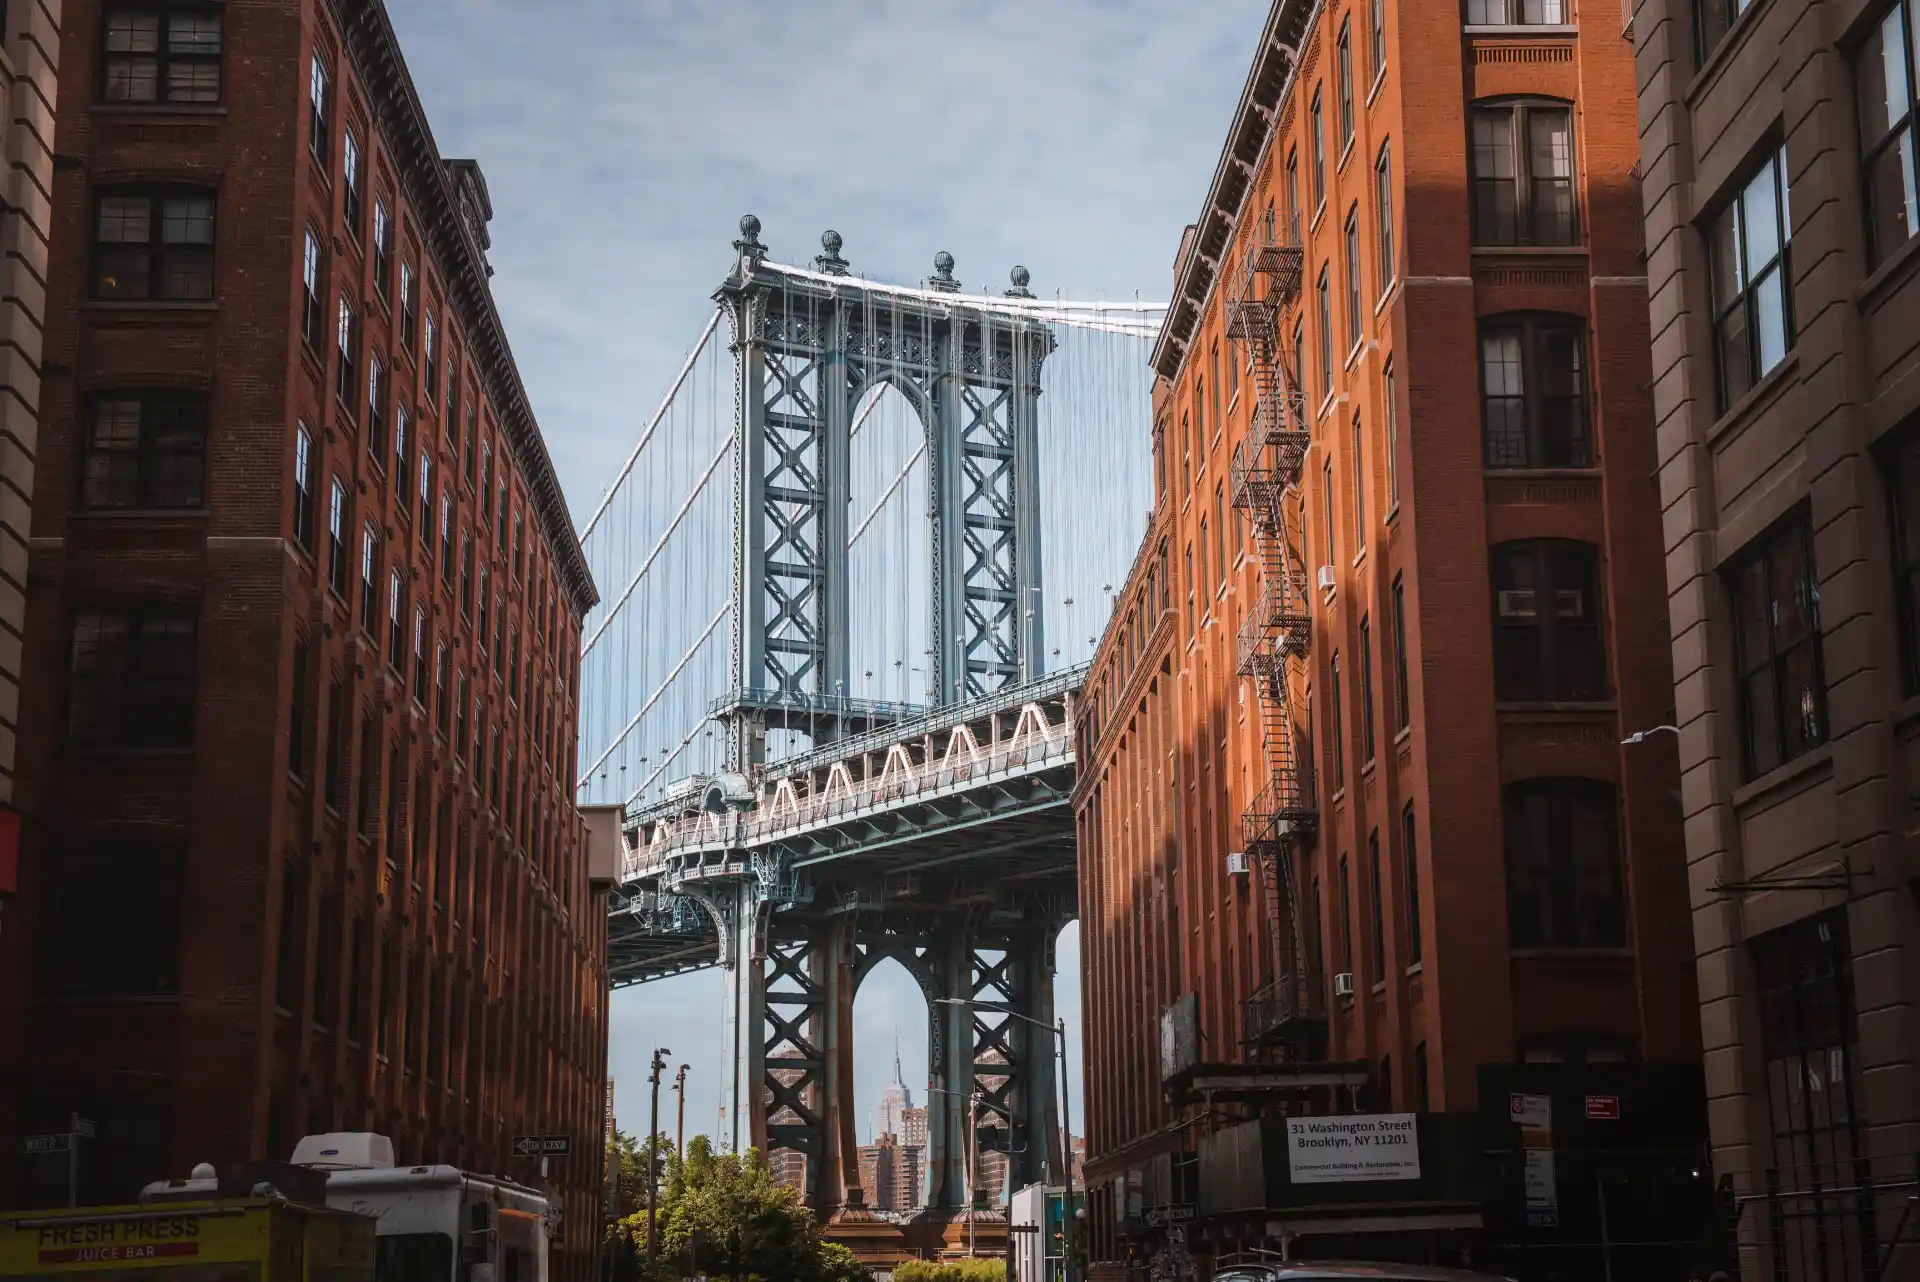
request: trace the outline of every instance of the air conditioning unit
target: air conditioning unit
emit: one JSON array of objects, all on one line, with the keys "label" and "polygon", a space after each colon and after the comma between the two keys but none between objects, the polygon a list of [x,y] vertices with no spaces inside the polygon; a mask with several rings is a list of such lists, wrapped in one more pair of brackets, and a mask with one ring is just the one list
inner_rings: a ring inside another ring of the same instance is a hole
[{"label": "air conditioning unit", "polygon": [[1228,873],[1232,875],[1247,875],[1250,871],[1250,861],[1247,852],[1229,852],[1226,857]]},{"label": "air conditioning unit", "polygon": [[1354,994],[1354,976],[1349,972],[1342,972],[1334,975],[1334,992],[1336,997],[1351,998]]},{"label": "air conditioning unit", "polygon": [[1335,569],[1331,566],[1321,566],[1318,571],[1317,585],[1324,591],[1332,591],[1336,588]]}]

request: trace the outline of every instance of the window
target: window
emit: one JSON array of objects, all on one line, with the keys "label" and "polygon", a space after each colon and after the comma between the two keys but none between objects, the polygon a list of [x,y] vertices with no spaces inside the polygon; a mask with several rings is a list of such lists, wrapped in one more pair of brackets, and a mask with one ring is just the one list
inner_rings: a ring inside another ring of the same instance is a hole
[{"label": "window", "polygon": [[464,617],[471,618],[473,555],[473,543],[471,533],[463,529],[461,541],[459,601],[461,613]]},{"label": "window", "polygon": [[275,986],[275,1006],[290,1015],[298,1000],[302,976],[299,971],[301,955],[298,945],[304,899],[299,866],[292,859],[284,861],[280,907]]},{"label": "window", "polygon": [[1389,519],[1399,506],[1400,498],[1400,489],[1398,481],[1398,455],[1397,404],[1395,374],[1390,358],[1383,367],[1383,402],[1386,432],[1386,460]]},{"label": "window", "polygon": [[426,606],[413,606],[413,702],[426,707]]},{"label": "window", "polygon": [[436,395],[437,383],[437,368],[435,356],[436,342],[436,331],[435,320],[432,312],[429,308],[425,313],[423,334],[422,359],[423,388],[424,394],[430,400]]},{"label": "window", "polygon": [[402,515],[411,509],[405,504],[405,498],[410,492],[409,463],[410,458],[409,437],[410,417],[404,404],[398,404],[396,408],[395,420],[392,486],[394,492],[402,497]]},{"label": "window", "polygon": [[152,188],[120,187],[101,191],[96,198],[93,298],[112,301],[208,301],[214,297],[213,258],[216,198],[210,190],[178,187]]},{"label": "window", "polygon": [[484,654],[490,649],[488,603],[489,567],[483,563],[478,569],[478,627],[476,635],[476,643],[479,651]]},{"label": "window", "polygon": [[1336,651],[1330,661],[1330,705],[1329,720],[1331,740],[1331,759],[1333,779],[1336,791],[1344,787],[1344,755],[1342,687],[1339,656]]},{"label": "window", "polygon": [[395,567],[390,570],[388,589],[388,636],[387,659],[389,665],[395,672],[403,672],[405,661],[403,622],[406,612],[406,597],[403,585],[403,574],[401,568]]},{"label": "window", "polygon": [[315,506],[313,443],[311,432],[302,422],[296,429],[295,453],[293,469],[293,531],[295,539],[301,547],[311,552],[313,544]]},{"label": "window", "polygon": [[1327,567],[1331,569],[1337,562],[1335,539],[1332,468],[1332,461],[1330,456],[1323,460],[1322,474],[1321,501],[1323,524],[1323,541]]},{"label": "window", "polygon": [[357,241],[361,238],[364,208],[362,194],[361,156],[360,145],[351,128],[343,131],[343,217],[350,235]]},{"label": "window", "polygon": [[1385,71],[1387,54],[1386,29],[1386,0],[1370,0],[1370,44],[1369,48],[1370,64],[1370,78],[1376,84]]},{"label": "window", "polygon": [[449,693],[448,684],[450,664],[450,649],[443,639],[436,646],[434,673],[434,697],[436,724],[439,734],[443,737],[449,732]]},{"label": "window", "polygon": [[1188,585],[1187,604],[1187,617],[1190,635],[1194,632],[1198,624],[1197,601],[1198,597],[1197,578],[1195,574],[1193,548],[1192,544],[1188,544],[1185,550],[1186,580]]},{"label": "window", "polygon": [[1912,73],[1914,44],[1908,0],[1894,6],[1866,41],[1857,58],[1855,75],[1869,231],[1870,262],[1877,266],[1912,235],[1918,223],[1914,147],[1915,87]]},{"label": "window", "polygon": [[371,835],[374,817],[378,809],[378,795],[380,780],[375,738],[376,730],[371,716],[363,713],[360,722],[360,732],[357,758],[360,770],[356,830],[363,838]]},{"label": "window", "polygon": [[345,750],[345,691],[340,681],[334,680],[329,683],[327,707],[326,751],[323,784],[323,799],[329,809],[338,813],[342,797],[343,769]]},{"label": "window", "polygon": [[374,204],[373,223],[373,265],[374,287],[383,300],[389,297],[392,265],[391,243],[392,239],[392,227],[387,207],[383,199],[376,197]]},{"label": "window", "polygon": [[1751,7],[1753,0],[1698,0],[1696,39],[1698,46],[1698,61],[1703,64],[1710,52],[1716,47],[1739,17]]},{"label": "window", "polygon": [[368,944],[367,922],[364,916],[356,914],[351,921],[349,940],[346,1030],[349,1040],[358,1043],[364,1036],[364,990],[367,980],[370,961],[367,954]]},{"label": "window", "polygon": [[309,690],[312,661],[312,646],[306,639],[296,639],[293,647],[290,680],[291,689],[288,744],[288,771],[295,777],[304,779],[309,763],[309,738],[312,732]]},{"label": "window", "polygon": [[450,354],[446,363],[446,411],[442,430],[450,444],[455,438],[460,406],[460,385],[457,354]]},{"label": "window", "polygon": [[363,525],[360,567],[361,592],[360,628],[378,642],[376,589],[378,562],[378,532],[373,522],[369,521]]},{"label": "window", "polygon": [[1403,841],[1402,846],[1407,923],[1407,961],[1410,966],[1421,962],[1423,955],[1423,938],[1420,899],[1416,820],[1413,806],[1409,802],[1402,810]]},{"label": "window", "polygon": [[1410,727],[1410,698],[1404,587],[1403,577],[1396,577],[1391,589],[1395,659],[1395,730],[1404,730]]},{"label": "window", "polygon": [[386,444],[385,431],[385,368],[378,354],[370,354],[368,368],[368,419],[367,442],[369,454],[377,466],[384,466]]},{"label": "window", "polygon": [[317,53],[311,57],[309,84],[309,145],[313,155],[325,165],[328,159],[330,133],[329,110],[329,72]]},{"label": "window", "polygon": [[1375,734],[1373,708],[1372,656],[1370,618],[1363,615],[1359,627],[1361,699],[1360,715],[1362,732],[1363,762],[1370,763],[1375,759]]},{"label": "window", "polygon": [[1570,778],[1533,779],[1507,786],[1503,793],[1511,946],[1516,949],[1565,948],[1616,948],[1626,946],[1626,929],[1617,840],[1617,809],[1614,787],[1601,781]]},{"label": "window", "polygon": [[196,657],[196,619],[191,607],[166,605],[82,609],[74,617],[70,657],[69,741],[82,745],[148,748],[186,748],[192,743]]},{"label": "window", "polygon": [[[1227,540],[1226,532],[1227,528],[1226,507],[1224,500],[1224,484],[1216,485],[1214,512],[1215,544],[1216,559],[1218,564],[1218,577],[1221,591],[1225,590],[1229,570]],[[518,521],[516,517],[516,532],[518,529]]]},{"label": "window", "polygon": [[1476,245],[1573,245],[1576,241],[1570,109],[1562,105],[1521,102],[1475,107],[1472,112],[1472,170],[1474,237]]},{"label": "window", "polygon": [[1487,320],[1481,327],[1481,367],[1486,464],[1490,468],[1548,468],[1592,466],[1592,457],[1584,389],[1584,333],[1578,318],[1531,316]]},{"label": "window", "polygon": [[1356,204],[1350,208],[1345,227],[1346,313],[1347,338],[1349,349],[1357,347],[1361,340],[1361,300],[1362,292],[1360,236]]},{"label": "window", "polygon": [[1321,88],[1316,86],[1310,109],[1310,139],[1312,172],[1311,177],[1312,188],[1311,192],[1317,217],[1319,208],[1325,203],[1324,142],[1324,117]]},{"label": "window", "polygon": [[454,750],[457,755],[463,755],[467,740],[468,724],[467,677],[463,668],[456,673],[454,704],[455,727],[453,741]]},{"label": "window", "polygon": [[81,488],[81,507],[92,509],[150,509],[195,508],[202,506],[206,421],[205,394],[156,391],[117,391],[91,394],[87,399],[87,420]]},{"label": "window", "polygon": [[1819,620],[1819,598],[1810,524],[1804,510],[1773,533],[1731,570],[1735,610],[1736,654],[1747,774],[1755,778],[1827,742],[1827,731]]},{"label": "window", "polygon": [[1350,14],[1342,19],[1337,41],[1337,88],[1341,152],[1343,159],[1354,138],[1354,101],[1350,29],[1351,19]]},{"label": "window", "polygon": [[423,447],[420,453],[418,474],[419,538],[422,545],[431,554],[433,543],[432,504],[431,499],[431,472],[432,458],[430,450]]},{"label": "window", "polygon": [[1376,163],[1375,174],[1377,262],[1380,297],[1385,296],[1397,277],[1397,262],[1395,251],[1390,146],[1390,142],[1382,144]]},{"label": "window", "polygon": [[308,347],[317,353],[323,350],[322,274],[323,270],[321,244],[316,234],[310,226],[305,233],[302,285],[302,337]]},{"label": "window", "polygon": [[1318,278],[1317,289],[1319,333],[1319,364],[1320,384],[1318,391],[1323,401],[1330,399],[1333,393],[1334,346],[1331,304],[1330,266],[1324,263]]},{"label": "window", "polygon": [[453,542],[451,536],[452,510],[452,497],[449,485],[443,480],[440,497],[439,516],[439,530],[440,564],[443,583],[451,584],[454,559]]},{"label": "window", "polygon": [[1352,956],[1352,928],[1349,858],[1343,854],[1339,860],[1340,883],[1340,971],[1350,975],[1353,969]]},{"label": "window", "polygon": [[339,294],[336,332],[337,341],[336,394],[343,406],[354,407],[357,388],[357,375],[356,360],[357,314],[352,298],[344,290]]},{"label": "window", "polygon": [[1495,605],[1495,696],[1502,701],[1590,701],[1605,698],[1607,686],[1599,609],[1598,552],[1592,545],[1568,540],[1541,539],[1497,544],[1492,553]]},{"label": "window", "polygon": [[1356,413],[1351,422],[1352,454],[1353,512],[1356,556],[1366,550],[1367,538],[1366,471],[1363,434],[1360,416]]},{"label": "window", "polygon": [[1300,244],[1300,212],[1298,162],[1297,148],[1289,151],[1287,160],[1285,197],[1286,203],[1287,232],[1286,244]]},{"label": "window", "polygon": [[1888,460],[1887,477],[1892,523],[1897,604],[1903,664],[1904,692],[1910,696],[1920,692],[1920,435],[1909,436]]},{"label": "window", "polygon": [[1766,160],[1729,206],[1712,221],[1711,244],[1713,309],[1720,384],[1720,409],[1727,409],[1782,360],[1794,341],[1794,320],[1788,274],[1788,253],[1791,234],[1784,147]]},{"label": "window", "polygon": [[328,581],[330,589],[344,599],[347,589],[348,554],[344,535],[346,516],[346,489],[339,477],[335,475],[331,484],[329,517],[330,551]]},{"label": "window", "polygon": [[1568,22],[1564,0],[1468,0],[1468,26],[1564,25]]},{"label": "window", "polygon": [[1383,888],[1381,869],[1381,851],[1378,829],[1369,833],[1369,864],[1371,912],[1371,957],[1373,977],[1376,981],[1384,978],[1386,971]]},{"label": "window", "polygon": [[46,995],[64,997],[149,997],[178,993],[185,854],[180,848],[117,843],[98,847],[61,848],[50,854],[41,912],[38,988]]},{"label": "window", "polygon": [[102,94],[105,101],[117,103],[218,103],[221,92],[222,15],[216,7],[140,5],[113,5],[106,10],[103,26]]},{"label": "window", "polygon": [[410,353],[414,348],[418,311],[416,282],[410,265],[403,261],[400,266],[401,298],[401,337],[404,348]]}]

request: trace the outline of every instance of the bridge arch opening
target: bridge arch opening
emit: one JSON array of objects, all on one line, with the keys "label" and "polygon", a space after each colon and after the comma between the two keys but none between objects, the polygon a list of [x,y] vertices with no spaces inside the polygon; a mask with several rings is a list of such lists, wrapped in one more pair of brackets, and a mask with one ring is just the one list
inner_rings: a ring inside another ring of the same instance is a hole
[{"label": "bridge arch opening", "polygon": [[[1083,1055],[1081,991],[1080,979],[1081,935],[1079,920],[1073,919],[1063,925],[1054,939],[1055,970],[1052,987],[1056,1017],[1062,1021],[1065,1029],[1067,1078],[1070,1110],[1070,1137],[1082,1137],[1087,1133],[1082,1074]],[[1080,1181],[1081,1172],[1077,1164],[1073,1170],[1077,1185]]]},{"label": "bridge arch opening", "polygon": [[[859,983],[853,1008],[855,1131],[861,1151],[860,1169],[866,1204],[877,1212],[909,1213],[925,1205],[928,1182],[927,1105],[930,1008],[918,983],[900,961],[888,957],[875,964]],[[900,1156],[885,1152],[890,1132]]]},{"label": "bridge arch opening", "polygon": [[848,571],[849,589],[849,659],[846,694],[853,697],[905,704],[928,704],[933,684],[929,435],[921,407],[889,379],[882,379],[865,388],[852,410],[849,449]]}]

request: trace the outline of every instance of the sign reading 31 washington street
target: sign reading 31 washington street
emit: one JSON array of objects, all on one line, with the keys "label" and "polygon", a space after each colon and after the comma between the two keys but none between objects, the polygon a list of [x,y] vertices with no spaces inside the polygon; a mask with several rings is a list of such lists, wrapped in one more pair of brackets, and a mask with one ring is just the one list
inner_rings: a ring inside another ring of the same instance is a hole
[{"label": "sign reading 31 washington street", "polygon": [[1388,1114],[1310,1117],[1288,1119],[1288,1148],[1291,1182],[1300,1184],[1419,1179],[1420,1169],[1416,1122],[1414,1114]]}]

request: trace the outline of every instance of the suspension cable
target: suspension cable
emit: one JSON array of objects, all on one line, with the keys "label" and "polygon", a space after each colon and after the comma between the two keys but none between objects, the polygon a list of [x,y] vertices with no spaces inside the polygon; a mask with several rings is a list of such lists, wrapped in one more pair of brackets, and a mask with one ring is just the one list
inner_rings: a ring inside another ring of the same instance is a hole
[{"label": "suspension cable", "polygon": [[590,537],[599,521],[613,501],[617,491],[627,479],[637,461],[674,402],[679,392],[717,328],[722,314],[717,310],[710,316],[699,338],[652,418],[613,480],[596,509],[582,528],[579,538],[583,543]]}]

